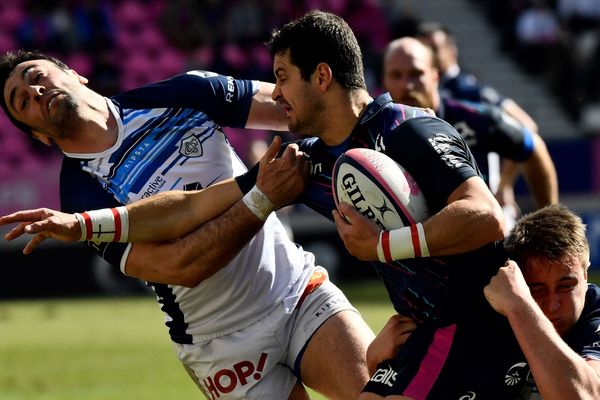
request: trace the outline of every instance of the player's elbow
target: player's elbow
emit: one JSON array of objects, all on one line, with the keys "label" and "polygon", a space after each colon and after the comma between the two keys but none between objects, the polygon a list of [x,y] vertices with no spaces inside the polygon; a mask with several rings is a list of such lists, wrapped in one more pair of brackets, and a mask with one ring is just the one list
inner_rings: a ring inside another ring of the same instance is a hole
[{"label": "player's elbow", "polygon": [[192,288],[197,286],[212,275],[211,269],[208,263],[201,258],[203,257],[191,257],[185,253],[181,253],[173,260],[172,265],[168,268],[174,273],[173,278],[173,284],[188,288]]},{"label": "player's elbow", "polygon": [[482,241],[487,242],[502,240],[507,234],[504,213],[501,207],[497,201],[493,200],[486,203],[479,203],[480,220],[484,221],[485,229],[481,230],[481,231],[485,237],[481,237]]}]

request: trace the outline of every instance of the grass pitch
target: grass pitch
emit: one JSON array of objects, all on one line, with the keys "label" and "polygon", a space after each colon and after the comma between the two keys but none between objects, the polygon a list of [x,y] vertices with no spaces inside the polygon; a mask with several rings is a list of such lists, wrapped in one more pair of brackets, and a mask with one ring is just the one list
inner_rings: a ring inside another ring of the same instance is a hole
[{"label": "grass pitch", "polygon": [[[163,316],[153,296],[117,298],[18,301],[0,301],[0,399],[7,400],[123,400],[202,399],[202,395],[189,378],[177,359],[163,321]],[[383,287],[378,281],[342,287],[373,329],[377,333],[393,312]],[[321,396],[311,393],[311,399],[323,399]]]}]

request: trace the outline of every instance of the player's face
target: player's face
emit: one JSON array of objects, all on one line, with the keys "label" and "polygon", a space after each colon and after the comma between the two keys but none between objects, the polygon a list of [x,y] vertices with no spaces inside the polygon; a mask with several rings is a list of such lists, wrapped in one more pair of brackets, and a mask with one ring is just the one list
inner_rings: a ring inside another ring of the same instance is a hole
[{"label": "player's face", "polygon": [[306,135],[318,136],[322,133],[324,124],[325,108],[321,95],[314,85],[312,81],[306,81],[302,78],[301,73],[299,68],[291,62],[288,51],[287,53],[275,55],[273,69],[276,81],[272,96],[275,101],[285,110],[288,121],[288,127],[290,132]]},{"label": "player's face", "polygon": [[405,49],[400,47],[394,50],[388,55],[384,61],[384,75],[383,82],[384,86],[395,102],[425,108],[437,109],[439,105],[437,99],[437,94],[439,78],[437,69],[433,68],[431,54],[424,49],[418,50]]},{"label": "player's face", "polygon": [[35,136],[40,134],[50,137],[64,137],[69,130],[68,126],[76,115],[78,104],[74,95],[85,80],[73,71],[65,71],[53,63],[47,60],[33,60],[18,64],[6,82],[3,95],[9,111],[14,118],[32,127]]},{"label": "player's face", "polygon": [[578,257],[569,256],[558,262],[551,262],[541,259],[530,260],[524,273],[525,280],[530,288],[532,295],[544,313],[553,324],[558,333],[563,336],[573,327],[579,318],[583,309],[587,288],[587,269],[582,265]]}]

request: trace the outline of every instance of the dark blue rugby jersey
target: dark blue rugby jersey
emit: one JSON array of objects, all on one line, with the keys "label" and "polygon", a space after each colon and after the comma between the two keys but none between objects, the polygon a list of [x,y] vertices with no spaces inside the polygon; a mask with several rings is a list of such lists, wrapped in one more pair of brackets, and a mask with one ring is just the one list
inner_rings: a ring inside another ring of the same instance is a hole
[{"label": "dark blue rugby jersey", "polygon": [[500,108],[484,103],[473,103],[442,97],[440,107],[437,113],[438,117],[450,123],[461,135],[469,147],[474,156],[486,183],[492,188],[496,188],[498,184],[500,171],[500,157],[510,159],[518,162],[527,160],[531,155],[534,149],[533,133],[515,120],[506,116]]},{"label": "dark blue rugby jersey", "polygon": [[451,76],[445,75],[440,81],[440,92],[444,95],[457,99],[475,102],[482,102],[498,106],[507,98],[502,96],[492,87],[482,85],[476,78],[474,75],[459,71],[456,75]]},{"label": "dark blue rugby jersey", "polygon": [[[473,393],[471,398],[494,399],[526,399],[535,398],[539,393],[525,357],[522,352],[506,318],[495,311],[488,305],[487,309],[474,314],[470,322],[457,325],[451,350],[440,374],[427,398],[431,400],[457,398]],[[587,290],[585,304],[581,317],[573,328],[563,339],[579,356],[600,360],[600,287],[590,283]]]},{"label": "dark blue rugby jersey", "polygon": [[[428,114],[421,109],[393,103],[388,94],[382,94],[370,104],[345,142],[337,146],[329,147],[321,140],[313,137],[298,141],[300,149],[310,156],[311,176],[305,192],[297,199],[326,217],[332,219],[331,211],[335,208],[331,185],[332,168],[339,155],[350,148],[371,148],[385,153],[408,170],[423,192],[432,215],[446,206],[449,195],[467,179],[479,174],[475,161],[465,142],[449,124]],[[423,258],[398,261],[391,264],[377,262],[373,263],[378,274],[382,277],[396,311],[401,314],[409,316],[420,322],[438,316],[438,308],[446,299],[448,288],[448,270],[447,259],[437,258]]]}]

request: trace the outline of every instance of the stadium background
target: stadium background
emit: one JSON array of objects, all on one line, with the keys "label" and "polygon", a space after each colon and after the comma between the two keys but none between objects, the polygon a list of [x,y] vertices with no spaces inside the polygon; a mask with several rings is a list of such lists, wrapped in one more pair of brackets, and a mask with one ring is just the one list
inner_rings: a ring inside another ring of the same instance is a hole
[{"label": "stadium background", "polygon": [[[600,268],[600,43],[600,1],[555,0],[310,0],[301,2],[288,0],[53,0],[0,0],[0,50],[37,49],[56,55],[80,74],[89,78],[91,87],[106,96],[191,69],[204,69],[239,77],[272,81],[271,59],[263,43],[274,28],[312,8],[329,10],[344,17],[356,33],[363,50],[368,87],[373,95],[381,93],[381,56],[387,41],[403,35],[410,35],[420,20],[436,20],[445,24],[456,34],[463,68],[518,102],[537,120],[558,171],[561,201],[580,213],[587,224],[594,268]],[[0,241],[0,299],[93,294],[117,294],[143,292],[143,285],[123,277],[81,246],[48,242],[29,257],[19,254],[25,240],[10,242]],[[2,113],[0,117],[0,213],[5,214],[22,208],[58,207],[58,174],[61,156],[56,148],[46,148],[15,129]],[[371,269],[358,267],[345,252],[332,226],[301,207],[285,210],[296,240],[317,254],[317,258],[340,281],[372,277]],[[240,132],[228,130],[230,140],[243,158],[251,165],[254,153],[271,136],[270,132]],[[530,210],[532,204],[522,181],[517,184],[518,201],[523,211]]]}]

